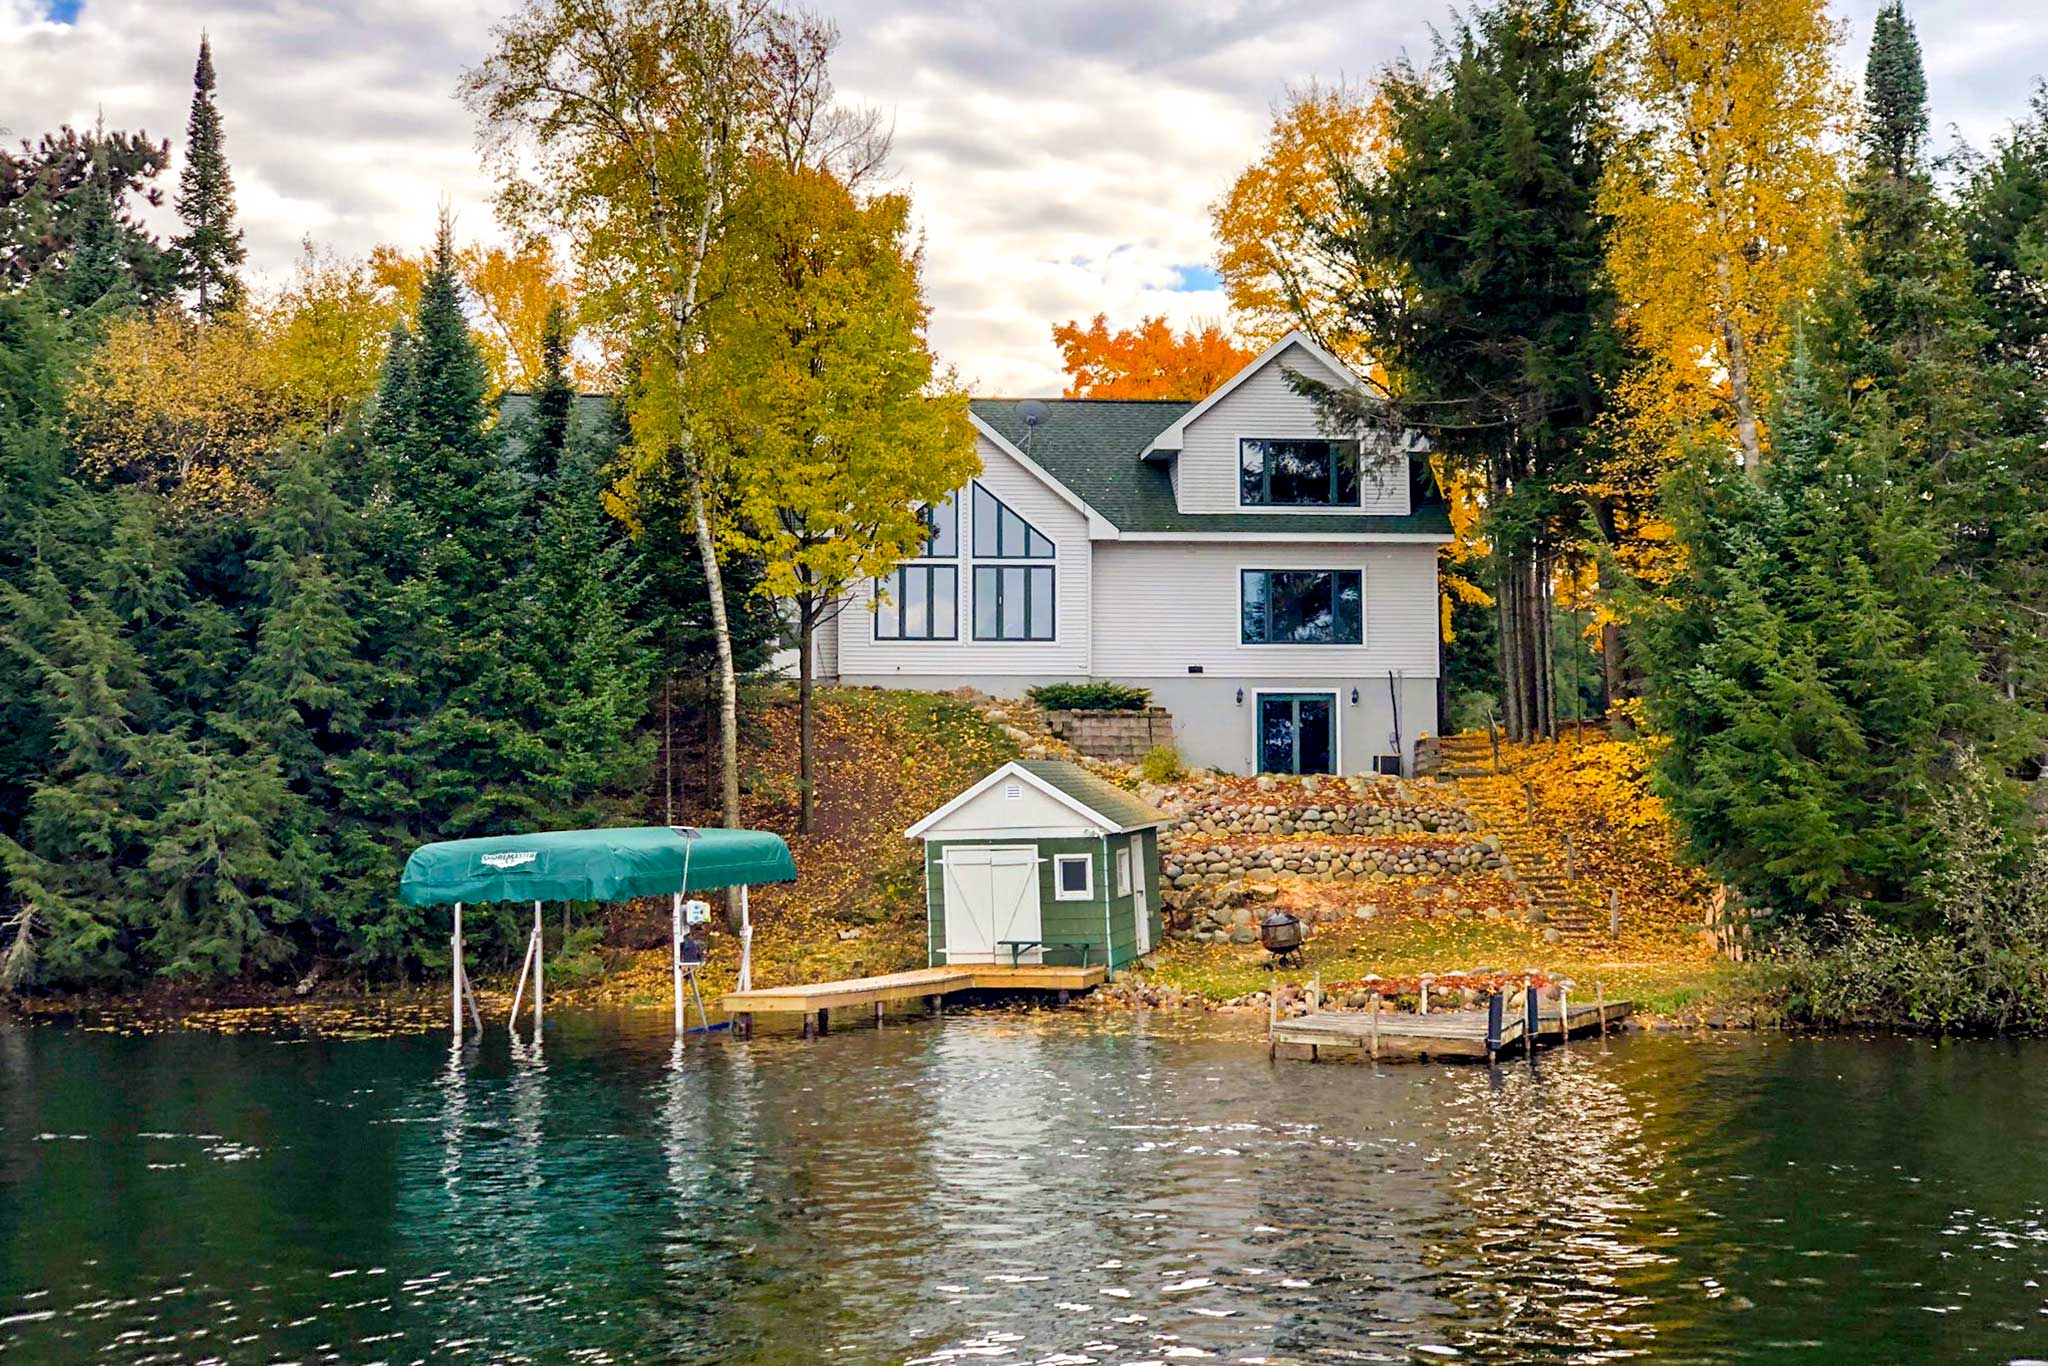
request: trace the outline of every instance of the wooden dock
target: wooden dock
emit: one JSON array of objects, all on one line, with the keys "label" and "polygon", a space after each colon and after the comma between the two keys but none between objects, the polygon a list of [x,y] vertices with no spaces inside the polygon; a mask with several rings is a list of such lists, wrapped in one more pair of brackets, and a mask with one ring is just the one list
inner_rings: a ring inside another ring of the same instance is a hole
[{"label": "wooden dock", "polygon": [[1632,1002],[1570,1003],[1568,1027],[1554,1003],[1539,1008],[1533,1042],[1522,1011],[1505,1011],[1498,1038],[1489,1043],[1489,1013],[1485,1010],[1438,1011],[1427,1015],[1388,1011],[1322,1011],[1274,1021],[1270,1029],[1274,1057],[1299,1060],[1365,1062],[1488,1061],[1508,1053],[1524,1054],[1574,1038],[1603,1034],[1632,1015]]},{"label": "wooden dock", "polygon": [[966,990],[1034,990],[1058,992],[1063,1000],[1068,992],[1088,989],[1106,980],[1106,967],[1027,964],[968,964],[932,967],[853,979],[730,992],[719,1003],[740,1035],[749,1032],[754,1014],[800,1014],[803,1018],[803,1033],[808,1037],[828,1032],[831,1012],[871,1007],[877,1020],[888,1004],[925,999],[935,1005],[947,995]]}]

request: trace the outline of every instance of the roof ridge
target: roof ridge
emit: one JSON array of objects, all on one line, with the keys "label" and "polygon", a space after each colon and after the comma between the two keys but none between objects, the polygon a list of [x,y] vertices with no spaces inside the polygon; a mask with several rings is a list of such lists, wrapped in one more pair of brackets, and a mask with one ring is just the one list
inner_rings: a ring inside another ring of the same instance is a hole
[{"label": "roof ridge", "polygon": [[983,395],[969,397],[972,402],[1036,402],[1069,404],[1088,403],[1157,404],[1181,404],[1192,405],[1200,400],[1177,398],[1110,398],[1091,396],[1070,397],[1066,396],[1049,397],[1024,395]]}]

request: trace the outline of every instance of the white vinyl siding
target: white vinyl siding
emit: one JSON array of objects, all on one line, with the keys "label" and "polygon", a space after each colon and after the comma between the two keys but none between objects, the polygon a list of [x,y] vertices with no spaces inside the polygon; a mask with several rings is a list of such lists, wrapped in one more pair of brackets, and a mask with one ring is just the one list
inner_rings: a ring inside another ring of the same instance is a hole
[{"label": "white vinyl siding", "polygon": [[[1019,675],[1041,678],[1083,676],[1090,668],[1091,551],[1086,517],[1063,497],[984,437],[977,446],[983,469],[977,480],[993,495],[1027,521],[1055,546],[1053,640],[981,641],[973,640],[973,501],[964,490],[955,496],[959,512],[958,639],[953,641],[876,640],[871,584],[862,584],[839,618],[839,672],[848,678]],[[996,561],[1017,566],[1046,561]]]},{"label": "white vinyl siding", "polygon": [[[1304,521],[1333,512],[1404,515],[1410,512],[1410,485],[1404,460],[1371,462],[1361,471],[1362,505],[1354,508],[1242,507],[1239,497],[1240,441],[1244,438],[1316,438],[1324,436],[1313,403],[1290,387],[1289,370],[1332,383],[1342,381],[1300,346],[1293,344],[1190,424],[1174,471],[1178,507],[1186,513],[1250,513]],[[1366,438],[1367,450],[1373,449],[1373,439]]]},{"label": "white vinyl siding", "polygon": [[[1107,542],[1095,545],[1096,613],[1093,654],[1095,675],[1110,678],[1186,676],[1189,665],[1201,665],[1208,676],[1287,679],[1312,676],[1383,677],[1391,669],[1411,678],[1437,676],[1437,546],[1430,544],[1369,544],[1307,540],[1302,543]],[[1242,645],[1239,574],[1245,568],[1360,569],[1364,579],[1364,645]]]}]

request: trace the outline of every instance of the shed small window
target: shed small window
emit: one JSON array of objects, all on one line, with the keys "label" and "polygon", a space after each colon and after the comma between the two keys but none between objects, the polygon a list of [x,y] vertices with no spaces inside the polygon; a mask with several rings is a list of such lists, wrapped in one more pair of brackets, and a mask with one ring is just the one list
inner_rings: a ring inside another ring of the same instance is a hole
[{"label": "shed small window", "polygon": [[1092,897],[1092,857],[1084,855],[1057,855],[1054,860],[1056,898],[1062,900],[1083,900]]},{"label": "shed small window", "polygon": [[1127,846],[1116,850],[1116,895],[1120,897],[1131,895],[1133,886],[1132,872],[1133,868],[1131,850]]}]

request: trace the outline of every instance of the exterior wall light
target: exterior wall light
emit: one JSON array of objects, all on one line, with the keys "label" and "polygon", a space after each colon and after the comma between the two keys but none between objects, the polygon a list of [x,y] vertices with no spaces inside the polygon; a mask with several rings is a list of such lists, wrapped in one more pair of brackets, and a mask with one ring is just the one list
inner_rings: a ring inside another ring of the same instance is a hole
[{"label": "exterior wall light", "polygon": [[1358,687],[1354,686],[1351,690],[1350,695],[1350,703],[1354,706],[1358,705],[1360,700],[1360,695]]},{"label": "exterior wall light", "polygon": [[1236,690],[1235,699],[1237,705],[1242,706],[1244,702],[1245,698],[1244,690],[1240,687]]}]

